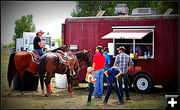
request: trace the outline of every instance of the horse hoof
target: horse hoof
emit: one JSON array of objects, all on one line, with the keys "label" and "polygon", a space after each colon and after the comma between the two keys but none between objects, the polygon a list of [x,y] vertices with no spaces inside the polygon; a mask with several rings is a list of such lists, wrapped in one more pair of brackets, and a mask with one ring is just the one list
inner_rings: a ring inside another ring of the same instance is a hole
[{"label": "horse hoof", "polygon": [[42,96],[45,96],[45,94],[42,94]]}]

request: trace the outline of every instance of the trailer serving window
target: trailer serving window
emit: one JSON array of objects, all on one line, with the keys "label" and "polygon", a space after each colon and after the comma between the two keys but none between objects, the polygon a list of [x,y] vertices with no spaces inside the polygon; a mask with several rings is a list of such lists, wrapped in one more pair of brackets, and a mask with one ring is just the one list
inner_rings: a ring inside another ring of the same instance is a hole
[{"label": "trailer serving window", "polygon": [[113,31],[102,37],[102,39],[113,39],[114,49],[113,56],[115,57],[118,53],[118,51],[116,49],[120,46],[124,46],[126,49],[126,53],[130,55],[133,58],[137,59],[150,58],[154,58],[154,30],[155,26],[113,26]]}]

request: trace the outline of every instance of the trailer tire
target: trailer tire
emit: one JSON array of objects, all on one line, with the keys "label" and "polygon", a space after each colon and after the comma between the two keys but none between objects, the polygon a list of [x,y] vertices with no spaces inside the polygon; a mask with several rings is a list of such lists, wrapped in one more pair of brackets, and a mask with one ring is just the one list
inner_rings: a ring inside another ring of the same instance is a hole
[{"label": "trailer tire", "polygon": [[150,91],[153,87],[153,82],[150,76],[146,74],[142,73],[141,73],[137,75],[136,75],[133,82],[133,87],[136,92],[143,93],[143,94],[146,93],[150,92]]}]

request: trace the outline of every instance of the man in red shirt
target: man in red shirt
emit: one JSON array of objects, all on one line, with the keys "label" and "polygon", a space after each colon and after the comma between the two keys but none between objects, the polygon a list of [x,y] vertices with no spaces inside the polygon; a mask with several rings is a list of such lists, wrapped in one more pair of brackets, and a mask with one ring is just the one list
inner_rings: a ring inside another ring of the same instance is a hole
[{"label": "man in red shirt", "polygon": [[95,77],[94,77],[96,80],[94,90],[94,97],[97,98],[102,98],[103,90],[103,80],[104,72],[105,58],[103,54],[103,50],[102,46],[97,46],[95,52],[97,53],[94,55],[93,62],[92,68],[93,66],[94,70]]}]

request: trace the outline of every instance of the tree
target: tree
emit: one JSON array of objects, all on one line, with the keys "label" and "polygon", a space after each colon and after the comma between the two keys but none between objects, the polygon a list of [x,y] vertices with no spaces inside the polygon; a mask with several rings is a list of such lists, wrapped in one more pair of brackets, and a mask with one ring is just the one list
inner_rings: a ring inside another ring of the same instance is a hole
[{"label": "tree", "polygon": [[21,17],[21,19],[17,19],[15,22],[15,26],[16,24],[15,29],[15,35],[13,36],[13,40],[15,43],[15,39],[18,38],[22,38],[23,36],[23,32],[34,32],[35,30],[35,25],[33,23],[33,17],[31,13],[30,15],[24,16]]},{"label": "tree", "polygon": [[58,44],[58,46],[62,46],[62,39],[55,39],[55,40]]},{"label": "tree", "polygon": [[114,16],[114,11],[117,4],[120,3],[127,4],[129,10],[128,14],[131,15],[133,9],[138,8],[147,8],[145,7],[157,8],[159,14],[163,14],[168,8],[173,8],[175,10],[174,13],[175,14],[177,14],[178,4],[177,2],[168,2],[152,1],[89,1],[77,1],[76,9],[74,10],[73,11],[71,14],[73,17],[77,17],[92,16],[96,16],[99,10],[104,10],[106,11],[104,15],[105,16]]},{"label": "tree", "polygon": [[159,12],[163,14],[164,13],[165,13],[168,8],[172,8],[173,9],[172,14],[178,14],[178,2],[161,2],[163,1],[159,2],[159,4],[158,8]]},{"label": "tree", "polygon": [[76,17],[89,16],[95,16],[97,14],[99,7],[101,7],[102,6],[101,1],[77,1],[76,10],[72,10],[74,11],[70,14],[75,17],[76,15]]}]

